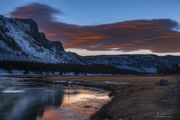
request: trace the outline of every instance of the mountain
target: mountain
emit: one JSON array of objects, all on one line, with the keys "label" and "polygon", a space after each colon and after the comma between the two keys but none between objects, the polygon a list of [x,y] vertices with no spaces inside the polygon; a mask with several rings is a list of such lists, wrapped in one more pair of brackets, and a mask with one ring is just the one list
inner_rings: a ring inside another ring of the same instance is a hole
[{"label": "mountain", "polygon": [[0,15],[0,60],[21,61],[31,61],[47,63],[60,63],[87,64],[87,63],[84,58],[74,53],[69,52],[65,52],[65,51],[61,43],[56,41],[53,41],[46,39],[45,34],[41,32],[39,32],[37,24],[31,19],[14,19],[10,18],[10,19]]},{"label": "mountain", "polygon": [[[48,40],[43,32],[39,32],[36,22],[31,19],[17,19],[7,18],[3,16],[0,16],[0,59],[1,65],[5,68],[11,68],[18,65],[24,64],[24,68],[27,68],[26,64],[31,64],[28,68],[35,69],[31,66],[37,66],[37,63],[43,63],[41,67],[47,63],[54,64],[58,65],[59,64],[70,64],[70,66],[66,66],[67,70],[65,71],[72,71],[76,72],[78,68],[80,72],[85,71],[87,68],[91,69],[91,74],[100,69],[96,69],[101,65],[106,70],[101,69],[105,74],[111,69],[115,71],[121,71],[121,73],[125,72],[126,73],[130,72],[131,73],[157,73],[160,71],[166,72],[173,69],[180,65],[180,56],[167,56],[145,55],[110,55],[92,56],[88,56],[84,57],[80,56],[75,53],[65,51],[61,42]],[[8,65],[4,66],[4,61],[12,61],[10,67],[9,65],[10,63],[8,62]],[[51,65],[48,65],[47,68],[55,69],[55,67]],[[78,66],[73,66],[73,64],[80,65]],[[36,63],[30,63],[35,61]],[[56,67],[57,71],[59,69]],[[72,68],[73,70],[69,69]],[[59,65],[60,66],[64,65]]]},{"label": "mountain", "polygon": [[85,57],[88,62],[91,62],[91,64],[99,64],[113,66],[117,68],[124,69],[126,69],[136,71],[142,73],[156,73],[162,71],[169,70],[173,69],[174,66],[180,66],[180,56],[166,56],[148,55],[104,55],[100,56],[87,56]]}]

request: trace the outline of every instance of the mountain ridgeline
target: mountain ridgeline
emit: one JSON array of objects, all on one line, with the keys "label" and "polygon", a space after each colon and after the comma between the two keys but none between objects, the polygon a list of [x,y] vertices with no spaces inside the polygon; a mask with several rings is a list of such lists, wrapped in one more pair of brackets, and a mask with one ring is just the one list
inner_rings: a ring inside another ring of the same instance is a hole
[{"label": "mountain ridgeline", "polygon": [[171,55],[166,56],[148,55],[102,55],[100,56],[87,56],[85,57],[87,61],[91,62],[93,64],[99,64],[104,65],[113,66],[120,69],[126,69],[138,72],[139,73],[149,73],[153,74],[158,73],[179,73],[180,71],[180,56],[169,56]]},{"label": "mountain ridgeline", "polygon": [[65,52],[63,47],[61,43],[56,41],[51,41],[47,39],[46,38],[44,33],[40,32],[39,32],[37,24],[33,20],[29,19],[9,19],[2,16],[0,16],[0,60],[21,61],[25,61],[32,62],[37,61],[35,62],[51,63],[55,63],[53,64],[60,63],[65,63],[86,64],[86,63],[83,59],[83,58],[74,53],[69,52]]},{"label": "mountain ridgeline", "polygon": [[90,56],[84,57],[80,56],[75,53],[65,51],[61,42],[48,40],[43,32],[39,32],[37,23],[31,19],[17,19],[7,18],[3,16],[0,16],[0,69],[5,69],[8,71],[15,69],[24,70],[25,73],[29,71],[36,71],[45,72],[49,71],[56,72],[58,71],[60,74],[65,73],[72,72],[77,74],[81,73],[82,74],[90,73],[97,74],[110,74],[139,73],[174,73],[179,72],[180,58],[179,56],[167,56],[145,55],[129,55],[97,56]]}]

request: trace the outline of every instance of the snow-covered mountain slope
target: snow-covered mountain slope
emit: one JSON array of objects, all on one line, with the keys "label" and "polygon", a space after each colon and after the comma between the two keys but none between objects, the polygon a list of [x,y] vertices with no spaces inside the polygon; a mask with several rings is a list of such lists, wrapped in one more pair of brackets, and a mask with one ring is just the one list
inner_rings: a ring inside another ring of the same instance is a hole
[{"label": "snow-covered mountain slope", "polygon": [[65,52],[63,47],[61,43],[48,40],[46,38],[44,34],[39,32],[37,24],[32,20],[30,19],[13,19],[5,18],[4,16],[0,16],[0,60],[27,61],[32,61],[48,63],[68,63],[83,64],[87,64],[85,60],[80,56],[74,53],[69,52]]},{"label": "snow-covered mountain slope", "polygon": [[175,65],[179,65],[180,63],[180,57],[178,56],[165,56],[147,55],[105,55],[103,56],[90,56],[84,57],[90,62],[96,64],[100,64],[113,66],[118,68],[132,70],[143,73],[157,73],[158,71],[158,69],[172,68]]}]

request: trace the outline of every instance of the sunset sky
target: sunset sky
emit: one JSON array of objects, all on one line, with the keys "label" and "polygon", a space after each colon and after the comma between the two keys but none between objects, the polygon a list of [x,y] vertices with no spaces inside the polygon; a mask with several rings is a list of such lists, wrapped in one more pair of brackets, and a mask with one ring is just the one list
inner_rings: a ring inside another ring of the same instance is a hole
[{"label": "sunset sky", "polygon": [[67,51],[76,52],[81,55],[88,55],[111,54],[149,54],[154,53],[160,55],[172,54],[173,55],[180,55],[180,29],[179,25],[180,21],[180,0],[1,0],[0,9],[0,14],[9,17],[30,18],[35,20],[38,24],[40,31],[45,32],[48,39],[55,41],[61,41]]}]

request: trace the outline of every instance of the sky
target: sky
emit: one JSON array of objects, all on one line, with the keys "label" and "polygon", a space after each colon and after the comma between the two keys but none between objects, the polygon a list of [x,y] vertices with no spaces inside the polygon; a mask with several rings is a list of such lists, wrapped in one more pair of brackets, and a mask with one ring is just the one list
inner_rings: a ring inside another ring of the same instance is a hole
[{"label": "sky", "polygon": [[165,55],[169,54],[174,55],[180,55],[180,35],[179,31],[180,15],[179,13],[180,9],[180,0],[13,0],[1,0],[0,9],[0,14],[10,17],[29,18],[34,19],[38,24],[40,31],[45,32],[47,38],[56,41],[61,41],[67,51],[76,52],[81,55],[89,55],[112,54],[152,54]]}]

